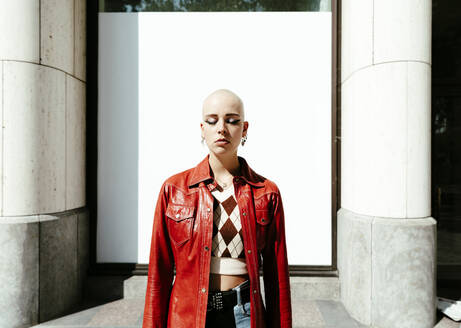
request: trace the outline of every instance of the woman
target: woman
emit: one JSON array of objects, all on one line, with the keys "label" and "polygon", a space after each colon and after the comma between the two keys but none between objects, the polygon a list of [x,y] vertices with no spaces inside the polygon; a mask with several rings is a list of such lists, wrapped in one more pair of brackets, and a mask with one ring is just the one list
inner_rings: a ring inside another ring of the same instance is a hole
[{"label": "woman", "polygon": [[[275,183],[258,174],[249,167],[245,159],[237,155],[239,144],[243,146],[247,138],[248,122],[244,120],[243,104],[239,97],[227,89],[219,89],[208,96],[203,103],[201,129],[202,137],[209,149],[209,154],[195,167],[169,177],[162,185],[155,210],[143,322],[143,328],[157,327],[188,328],[232,327],[239,328],[292,327],[290,292],[283,207],[280,192]],[[259,270],[261,266],[263,271],[265,306],[262,301]]]}]

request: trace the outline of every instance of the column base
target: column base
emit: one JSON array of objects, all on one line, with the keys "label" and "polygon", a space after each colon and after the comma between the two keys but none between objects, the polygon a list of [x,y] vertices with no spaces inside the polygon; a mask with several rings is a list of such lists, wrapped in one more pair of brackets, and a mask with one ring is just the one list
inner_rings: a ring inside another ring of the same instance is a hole
[{"label": "column base", "polygon": [[81,302],[83,286],[89,264],[89,217],[87,208],[83,208],[51,215],[42,215],[19,217],[8,217],[0,218],[0,244],[2,248],[0,255],[0,284],[2,291],[0,295],[0,327],[23,328],[58,317],[69,312]]},{"label": "column base", "polygon": [[406,327],[411,328],[431,328],[435,326],[436,312],[436,221],[431,217],[412,219],[383,218],[360,215],[342,208],[338,212],[337,218],[338,236],[338,267],[342,302],[353,318],[366,325],[382,328]]}]

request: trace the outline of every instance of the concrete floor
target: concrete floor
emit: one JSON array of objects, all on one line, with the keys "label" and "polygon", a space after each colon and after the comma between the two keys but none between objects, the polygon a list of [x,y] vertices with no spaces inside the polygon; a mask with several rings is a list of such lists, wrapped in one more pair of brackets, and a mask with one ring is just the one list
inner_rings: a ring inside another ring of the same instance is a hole
[{"label": "concrete floor", "polygon": [[438,322],[438,324],[433,328],[459,328],[461,327],[461,323],[460,322],[456,322],[446,317],[443,318],[443,319]]},{"label": "concrete floor", "polygon": [[[102,328],[142,328],[142,317],[144,301],[141,297],[136,299],[121,299],[103,304],[99,305],[86,304],[86,309],[81,309],[77,312],[34,326],[35,327],[72,328]],[[294,328],[299,327],[314,328],[364,328],[367,326],[362,325],[349,316],[343,305],[338,301],[306,301],[301,308],[293,307],[293,316],[300,325],[293,325]]]},{"label": "concrete floor", "polygon": [[[32,327],[75,328],[141,328],[144,305],[144,297],[125,297],[128,293],[123,291],[126,276],[105,276],[101,278],[93,278],[92,283],[87,286],[84,303],[66,315],[40,324]],[[293,328],[364,328],[369,327],[359,323],[350,316],[341,302],[329,300],[314,300],[293,303]],[[436,295],[452,299],[459,299],[461,295],[461,287],[456,284],[450,284],[446,287],[438,286]],[[438,310],[435,328],[461,328],[461,322],[454,322]]]},{"label": "concrete floor", "polygon": [[[137,299],[121,299],[102,304],[92,304],[88,302],[73,313],[47,322],[42,323],[32,327],[75,328],[142,328],[142,315],[144,304],[144,299]],[[293,307],[293,315],[296,323],[304,322],[300,325],[293,325],[293,328],[368,328],[351,318],[340,301],[313,301],[305,302],[301,308]],[[437,311],[437,325],[433,328],[461,328],[461,322],[456,322],[443,315],[440,311]]]},{"label": "concrete floor", "polygon": [[[121,299],[101,304],[92,304],[88,302],[71,314],[52,320],[42,323],[32,327],[75,328],[142,328],[142,316],[144,304],[144,300],[140,298],[132,299]],[[341,302],[319,300],[304,302],[301,308],[294,306],[293,311],[294,323],[293,328],[367,328],[368,326],[362,325],[352,318],[348,314]],[[444,314],[437,310],[437,325],[433,328],[461,328],[461,322],[456,322],[443,315]]]}]

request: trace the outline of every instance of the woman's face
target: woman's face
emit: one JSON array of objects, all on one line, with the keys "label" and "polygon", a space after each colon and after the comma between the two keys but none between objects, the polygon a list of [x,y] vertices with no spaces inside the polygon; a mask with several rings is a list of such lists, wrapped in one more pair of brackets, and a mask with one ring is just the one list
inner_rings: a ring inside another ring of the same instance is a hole
[{"label": "woman's face", "polygon": [[217,155],[230,154],[236,153],[242,137],[247,134],[248,122],[244,122],[243,111],[240,102],[231,95],[223,93],[215,95],[205,100],[202,113],[203,117],[203,122],[201,122],[202,137],[204,138],[209,150]]}]

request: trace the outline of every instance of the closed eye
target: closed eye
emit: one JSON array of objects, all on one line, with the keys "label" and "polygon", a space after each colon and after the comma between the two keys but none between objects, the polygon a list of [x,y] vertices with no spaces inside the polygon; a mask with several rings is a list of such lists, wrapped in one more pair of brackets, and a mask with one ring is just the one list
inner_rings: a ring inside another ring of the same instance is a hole
[{"label": "closed eye", "polygon": [[[240,121],[239,119],[235,119],[231,118],[226,121],[226,122],[234,125],[239,123]],[[217,123],[217,121],[215,120],[206,120],[205,122],[211,125],[213,125]]]}]

